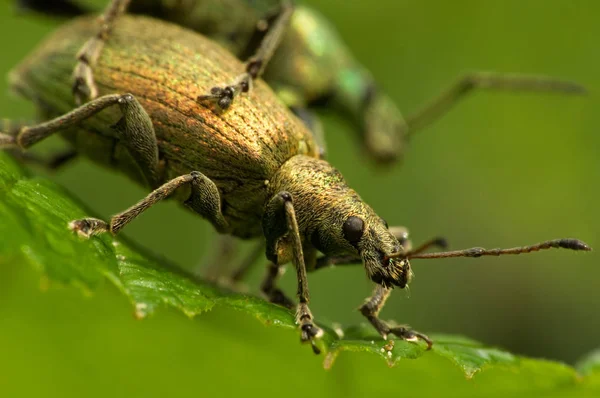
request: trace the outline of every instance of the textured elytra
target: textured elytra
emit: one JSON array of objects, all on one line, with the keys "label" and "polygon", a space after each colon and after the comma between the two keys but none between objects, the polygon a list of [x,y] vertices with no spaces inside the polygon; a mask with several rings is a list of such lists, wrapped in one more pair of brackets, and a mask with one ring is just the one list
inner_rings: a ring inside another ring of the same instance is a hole
[{"label": "textured elytra", "polygon": [[[318,157],[318,150],[311,133],[280,102],[269,88],[260,80],[250,93],[236,98],[236,106],[226,112],[218,112],[208,104],[198,104],[197,96],[208,92],[216,83],[233,81],[244,69],[244,65],[217,44],[183,28],[150,18],[126,16],[117,24],[95,68],[95,79],[101,95],[116,93],[132,93],[151,116],[156,132],[160,155],[167,165],[167,179],[198,169],[216,183],[222,195],[225,215],[238,231],[247,237],[260,234],[259,214],[266,197],[265,183],[286,160],[297,154]],[[32,100],[49,116],[57,116],[74,108],[70,82],[76,54],[86,38],[92,35],[95,25],[92,18],[83,18],[69,23],[45,40],[38,49],[11,73],[10,81],[13,89]],[[105,110],[83,124],[82,128],[68,131],[65,135],[79,151],[98,162],[116,167],[139,180],[136,170],[111,128],[118,120],[118,110]]]}]

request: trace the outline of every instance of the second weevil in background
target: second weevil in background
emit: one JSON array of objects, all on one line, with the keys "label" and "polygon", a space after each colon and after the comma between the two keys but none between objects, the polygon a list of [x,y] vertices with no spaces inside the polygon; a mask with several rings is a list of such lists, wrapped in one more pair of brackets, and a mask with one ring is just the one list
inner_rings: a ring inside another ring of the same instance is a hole
[{"label": "second weevil in background", "polygon": [[[427,336],[403,326],[395,326],[380,320],[379,313],[394,287],[406,288],[412,276],[410,259],[517,254],[552,248],[590,251],[586,244],[576,239],[558,239],[524,247],[488,250],[477,248],[451,252],[422,253],[439,241],[432,240],[413,250],[404,227],[391,227],[346,184],[341,174],[321,157],[314,137],[283,105],[263,82],[257,81],[255,87],[226,112],[216,112],[195,98],[216,80],[231,81],[244,66],[228,52],[213,42],[191,31],[150,18],[123,16],[115,26],[95,66],[95,79],[99,92],[97,98],[79,107],[75,107],[71,91],[71,77],[75,55],[85,39],[95,31],[91,18],[78,19],[67,24],[52,35],[10,74],[12,88],[35,103],[47,118],[46,122],[31,126],[20,126],[0,134],[0,145],[19,152],[56,133],[63,135],[79,153],[128,175],[152,192],[135,205],[105,221],[94,218],[75,220],[69,224],[70,228],[86,238],[99,233],[116,233],[157,202],[172,197],[211,223],[218,233],[265,243],[269,266],[262,290],[272,302],[295,308],[302,341],[310,341],[317,352],[321,330],[315,323],[310,309],[307,273],[331,264],[361,263],[375,286],[373,294],[359,309],[383,337],[394,335],[410,341],[422,340],[431,348],[432,342]],[[294,305],[277,286],[279,270],[291,261],[297,272],[298,304]]]},{"label": "second weevil in background", "polygon": [[[119,10],[110,14],[104,35],[109,33],[112,22],[128,8],[132,13],[139,13],[170,21],[197,31],[217,41],[242,60],[251,58],[246,68],[252,67],[252,59],[261,59],[261,64],[254,72],[255,77],[261,74],[278,95],[313,131],[324,152],[325,145],[319,121],[313,111],[324,104],[338,110],[342,116],[353,122],[368,155],[377,163],[388,164],[396,161],[402,156],[408,139],[415,133],[440,117],[462,98],[477,89],[551,92],[571,94],[580,94],[586,91],[577,84],[542,76],[504,74],[491,72],[473,72],[460,77],[447,89],[416,112],[404,118],[393,101],[353,55],[332,24],[317,11],[301,4],[297,5],[290,19],[291,2],[284,0],[206,0],[184,1],[146,0],[111,0],[107,10]],[[19,0],[21,6],[60,16],[80,14],[87,11],[76,2],[66,0],[49,3],[42,0]],[[204,98],[213,98],[225,108],[229,107],[235,95],[247,89],[248,79],[242,74],[227,87],[215,86],[214,93],[203,95]],[[93,84],[92,75],[88,72],[76,95],[83,97],[88,95]]]}]

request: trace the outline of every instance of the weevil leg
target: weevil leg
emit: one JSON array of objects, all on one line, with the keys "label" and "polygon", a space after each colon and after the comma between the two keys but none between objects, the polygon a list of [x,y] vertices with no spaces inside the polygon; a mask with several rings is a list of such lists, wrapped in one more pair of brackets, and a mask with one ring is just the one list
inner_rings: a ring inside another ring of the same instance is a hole
[{"label": "weevil leg", "polygon": [[377,285],[374,290],[373,294],[365,302],[360,308],[361,312],[380,334],[385,340],[391,334],[408,341],[414,341],[423,340],[427,345],[427,350],[431,349],[433,343],[426,335],[412,330],[406,326],[391,326],[378,318],[379,314],[391,292],[391,290],[382,286]]},{"label": "weevil leg", "polygon": [[408,254],[412,254],[421,253],[435,247],[442,249],[446,249],[448,246],[446,239],[442,237],[435,237],[428,240],[419,245],[418,247],[413,249],[412,241],[409,238],[408,228],[401,226],[393,226],[388,229],[396,237],[403,248],[403,251]]},{"label": "weevil leg", "polygon": [[432,248],[447,249],[448,245],[447,240],[442,237],[435,237],[423,243],[419,246],[413,249],[412,247],[407,251],[407,255],[413,255],[422,253]]},{"label": "weevil leg", "polygon": [[[282,265],[289,261],[290,256],[297,273],[298,289],[298,304],[296,308],[296,322],[299,326],[301,331],[301,341],[306,342],[310,341],[313,345],[313,351],[318,352],[313,340],[320,338],[324,332],[315,325],[312,313],[309,308],[309,293],[305,260],[302,244],[293,204],[291,194],[284,191],[273,196],[266,206],[263,222],[263,228],[266,240],[266,254],[268,259],[276,265]],[[314,253],[306,253],[311,260],[315,258]],[[290,255],[281,254],[286,252]]]},{"label": "weevil leg", "polygon": [[28,152],[16,147],[11,148],[14,138],[9,141],[9,137],[16,137],[23,127],[30,126],[36,123],[35,122],[29,121],[15,121],[7,119],[3,119],[0,123],[0,131],[4,132],[5,134],[7,150],[14,158],[22,162],[39,166],[49,170],[56,170],[69,163],[69,162],[77,157],[77,152],[71,148],[54,153],[47,157],[43,157],[37,154]]},{"label": "weevil leg", "polygon": [[[248,272],[257,264],[257,260],[264,254],[265,248],[264,242],[256,243],[249,253],[242,257],[242,259],[236,266],[232,267],[233,272],[229,269],[228,265],[234,262],[234,258],[238,249],[238,241],[230,235],[218,235],[217,240],[216,249],[212,251],[207,259],[202,261],[203,264],[208,262],[208,266],[204,276],[206,280],[222,282],[226,284],[235,284],[242,281],[246,277]],[[200,275],[200,270],[206,267],[200,265],[195,273]]]},{"label": "weevil leg", "polygon": [[190,197],[183,203],[188,207],[212,223],[218,233],[228,233],[228,224],[221,211],[221,198],[217,187],[208,177],[197,171],[192,172],[172,179],[153,191],[140,201],[126,210],[112,217],[109,222],[93,218],[86,218],[72,221],[68,226],[81,236],[86,237],[105,232],[118,233],[122,228],[156,203],[168,198],[176,189],[185,185],[189,185],[191,189]]},{"label": "weevil leg", "polygon": [[407,228],[403,226],[390,226],[389,230],[399,242],[402,246],[405,251],[410,251],[412,248],[412,242],[409,238],[409,233]]},{"label": "weevil leg", "polygon": [[276,282],[283,273],[284,267],[271,262],[267,267],[267,273],[261,285],[261,290],[267,297],[270,302],[276,304],[283,306],[290,309],[293,309],[295,304],[292,300],[288,298],[282,290],[276,287]]},{"label": "weevil leg", "polygon": [[473,72],[460,77],[447,89],[434,98],[422,108],[406,118],[406,131],[400,131],[404,135],[411,135],[415,132],[427,126],[448,112],[458,101],[477,89],[485,89],[530,92],[543,92],[581,95],[586,93],[586,88],[576,83],[561,80],[546,76],[494,73],[496,72]]},{"label": "weevil leg", "polygon": [[289,25],[292,14],[294,10],[294,6],[291,0],[282,0],[280,6],[280,12],[270,25],[257,51],[248,61],[246,65],[246,72],[251,79],[256,79],[261,76],[281,41],[284,34]]},{"label": "weevil leg", "polygon": [[37,122],[31,121],[19,121],[8,119],[2,119],[0,122],[0,129],[4,134],[9,136],[16,137],[19,133],[23,127],[29,126]]},{"label": "weevil leg", "polygon": [[232,236],[226,235],[217,235],[215,244],[213,244],[214,248],[210,252],[206,258],[202,260],[195,273],[200,275],[201,271],[205,269],[204,274],[205,279],[212,282],[217,282],[223,275],[223,268],[229,264],[234,260],[236,252],[238,248],[237,241]]},{"label": "weevil leg", "polygon": [[49,16],[64,17],[76,17],[90,12],[86,8],[74,2],[67,0],[17,0],[16,5],[19,11],[35,11]]},{"label": "weevil leg", "polygon": [[216,86],[211,89],[210,94],[198,96],[198,101],[214,101],[222,111],[229,108],[237,95],[247,92],[251,89],[253,81],[261,76],[265,69],[273,54],[277,48],[289,24],[294,8],[293,3],[289,0],[282,0],[280,11],[278,15],[269,27],[256,52],[247,62],[245,72],[237,77],[231,84],[223,87]]},{"label": "weevil leg", "polygon": [[231,279],[234,283],[242,281],[247,275],[250,270],[257,264],[257,260],[264,254],[265,249],[265,245],[262,241],[259,243],[255,244],[255,246],[246,257],[244,257],[242,261],[238,266],[234,268],[234,271],[231,275]]},{"label": "weevil leg", "polygon": [[118,17],[125,13],[131,0],[112,0],[99,18],[99,28],[96,34],[85,43],[76,55],[77,64],[73,72],[73,82],[72,91],[77,104],[80,105],[89,100],[95,99],[98,95],[98,91],[94,81],[93,70],[105,44],[108,39]]},{"label": "weevil leg", "polygon": [[70,112],[51,120],[32,126],[21,126],[16,134],[8,134],[0,133],[0,148],[4,147],[25,149],[59,131],[64,130],[79,124],[107,108],[114,105],[118,105],[123,115],[114,127],[119,134],[123,143],[136,161],[149,186],[154,187],[158,184],[159,164],[157,143],[154,129],[151,119],[133,95],[129,94],[120,95],[114,94],[100,97],[75,109]]}]

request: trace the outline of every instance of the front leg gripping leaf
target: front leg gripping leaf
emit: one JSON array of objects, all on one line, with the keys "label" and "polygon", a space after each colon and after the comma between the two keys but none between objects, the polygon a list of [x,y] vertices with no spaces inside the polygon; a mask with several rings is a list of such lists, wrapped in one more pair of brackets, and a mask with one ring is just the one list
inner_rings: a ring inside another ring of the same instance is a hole
[{"label": "front leg gripping leaf", "polygon": [[298,304],[296,308],[296,321],[301,331],[301,341],[311,343],[314,352],[317,354],[321,352],[315,341],[323,336],[323,330],[314,324],[314,319],[309,307],[309,291],[307,281],[307,273],[301,239],[291,195],[289,192],[282,191],[272,197],[267,205],[263,221],[263,228],[267,244],[267,258],[275,264],[281,265],[288,261],[288,255],[281,254],[287,252],[291,254],[291,260],[297,272],[298,290]]}]

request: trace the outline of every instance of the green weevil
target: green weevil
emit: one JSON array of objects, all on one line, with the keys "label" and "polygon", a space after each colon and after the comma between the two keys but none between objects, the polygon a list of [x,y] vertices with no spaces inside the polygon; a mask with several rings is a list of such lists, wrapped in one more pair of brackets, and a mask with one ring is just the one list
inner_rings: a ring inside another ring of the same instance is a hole
[{"label": "green weevil", "polygon": [[385,339],[390,334],[409,341],[423,340],[430,348],[433,343],[427,336],[403,326],[395,326],[380,320],[378,315],[393,287],[405,288],[412,278],[410,259],[517,254],[552,248],[590,251],[584,242],[574,239],[558,239],[524,247],[490,250],[475,248],[457,251],[424,253],[429,247],[441,243],[434,239],[412,250],[405,227],[391,227],[348,186],[339,172],[323,159],[312,133],[278,99],[272,90],[259,79],[250,92],[224,113],[196,98],[216,81],[226,81],[236,77],[243,65],[230,53],[212,41],[184,28],[147,17],[125,15],[119,20],[95,65],[95,79],[99,97],[78,107],[71,93],[71,76],[76,54],[86,38],[96,32],[92,17],[77,18],[60,28],[9,74],[10,84],[15,91],[34,102],[47,121],[33,126],[17,126],[0,133],[0,147],[20,151],[58,132],[80,153],[100,164],[123,172],[152,191],[148,196],[106,222],[95,217],[71,221],[68,226],[84,238],[107,232],[115,234],[151,206],[164,199],[173,198],[211,223],[218,233],[257,241],[266,248],[268,271],[261,288],[270,301],[290,307],[295,304],[275,285],[282,267],[291,262],[297,271],[298,299],[296,318],[304,342],[310,341],[316,353],[322,331],[315,323],[309,307],[307,273],[332,264],[363,264],[367,275],[377,286],[359,310]]},{"label": "green weevil", "polygon": [[[257,54],[257,48],[269,32],[274,32],[272,58],[269,54],[263,59],[264,79],[278,95],[313,131],[323,151],[325,144],[319,121],[312,109],[325,104],[336,109],[347,119],[354,122],[366,154],[378,163],[389,164],[400,158],[410,136],[431,123],[451,108],[453,104],[475,89],[487,89],[560,92],[576,94],[584,92],[582,86],[545,77],[476,72],[461,77],[448,89],[415,113],[404,118],[391,99],[377,84],[369,72],[356,60],[332,25],[314,9],[298,4],[290,18],[291,3],[284,0],[114,0],[108,7],[128,7],[130,12],[148,15],[173,22],[201,33],[218,42],[242,60]],[[56,0],[52,2],[41,0],[19,0],[20,6],[49,14],[73,16],[88,12],[86,8],[68,0]],[[220,90],[218,86],[216,100],[222,100],[227,108],[232,98],[226,94],[236,91]],[[90,73],[84,78],[88,83],[79,86],[84,97],[88,95],[92,80]]]}]

